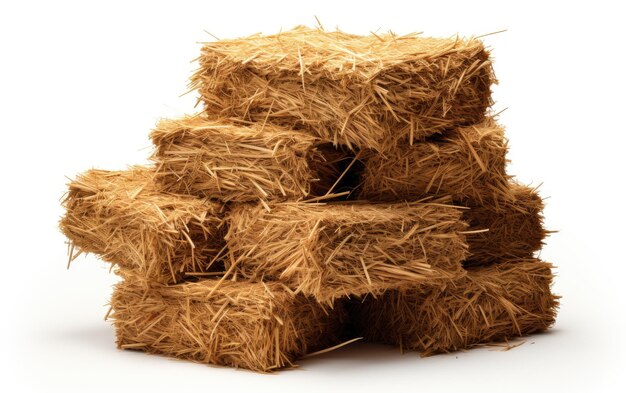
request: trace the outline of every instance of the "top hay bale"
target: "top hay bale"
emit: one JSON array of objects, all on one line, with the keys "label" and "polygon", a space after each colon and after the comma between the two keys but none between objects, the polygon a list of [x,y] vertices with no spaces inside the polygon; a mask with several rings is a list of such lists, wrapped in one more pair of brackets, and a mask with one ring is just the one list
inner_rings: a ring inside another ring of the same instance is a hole
[{"label": "top hay bale", "polygon": [[488,52],[479,40],[454,38],[447,39],[423,38],[413,34],[398,36],[391,33],[383,35],[359,36],[336,31],[331,32],[303,27],[297,28],[271,36],[255,35],[246,38],[206,43],[199,58],[200,67],[191,80],[191,87],[198,89],[207,111],[224,117],[235,117],[257,122],[269,122],[297,129],[304,129],[336,145],[343,144],[352,149],[368,147],[382,152],[399,141],[409,142],[453,127],[481,122],[490,103],[490,85],[495,81]]}]

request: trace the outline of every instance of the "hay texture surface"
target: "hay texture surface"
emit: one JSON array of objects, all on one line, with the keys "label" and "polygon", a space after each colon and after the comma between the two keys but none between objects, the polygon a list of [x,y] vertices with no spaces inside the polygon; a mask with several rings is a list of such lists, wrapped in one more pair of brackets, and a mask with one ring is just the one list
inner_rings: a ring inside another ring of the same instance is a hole
[{"label": "hay texture surface", "polygon": [[490,118],[481,124],[458,128],[448,132],[433,140],[411,145],[399,146],[382,154],[372,152],[365,154],[360,197],[367,200],[380,201],[415,200],[430,195],[451,195],[455,202],[464,203],[484,204],[494,199],[501,200],[509,196],[509,177],[505,172],[506,164],[507,142],[504,136],[504,130]]},{"label": "hay texture surface", "polygon": [[111,303],[118,346],[124,349],[133,349],[211,364],[245,368],[257,371],[268,371],[292,365],[297,358],[310,352],[336,344],[344,314],[341,308],[327,309],[301,295],[295,296],[280,285],[271,283],[246,283],[227,281],[211,280],[167,286],[155,284],[147,289],[129,276],[116,286]]},{"label": "hay texture surface", "polygon": [[389,291],[377,298],[369,297],[356,307],[354,319],[361,335],[370,341],[399,345],[404,349],[416,350],[425,356],[443,352],[457,351],[481,344],[503,341],[545,330],[554,323],[558,301],[550,290],[552,278],[551,265],[533,260],[497,264],[487,267],[473,268],[467,271],[467,275],[454,281],[442,282],[438,285],[424,285],[402,291]]},{"label": "hay texture surface", "polygon": [[166,191],[236,202],[275,199],[300,199],[316,193],[321,194],[329,189],[340,174],[334,169],[336,160],[342,160],[336,155],[326,157],[318,139],[308,135],[265,124],[255,124],[248,126],[223,120],[210,119],[202,116],[196,116],[173,120],[163,120],[151,134],[151,138],[156,148],[153,158],[157,167],[157,179]]},{"label": "hay texture surface", "polygon": [[486,110],[490,104],[490,86],[494,80],[489,55],[480,40],[453,38],[447,39],[423,38],[414,34],[399,36],[392,34],[360,36],[334,31],[298,27],[292,30],[271,36],[255,35],[244,38],[206,43],[199,59],[199,69],[192,79],[191,86],[198,89],[207,112],[225,117],[236,117],[255,122],[267,122],[305,130],[325,140],[353,148],[369,148],[382,151],[399,142],[408,143],[452,127],[474,124],[483,120]]},{"label": "hay texture surface", "polygon": [[485,205],[473,206],[463,212],[463,219],[469,223],[470,228],[481,229],[488,229],[488,232],[475,232],[466,234],[470,252],[469,259],[463,263],[467,266],[488,264],[504,260],[528,259],[543,246],[543,241],[549,232],[543,228],[543,201],[536,189],[511,182],[510,187],[510,195],[500,201],[494,201]]},{"label": "hay texture surface", "polygon": [[209,263],[224,245],[223,208],[221,204],[189,197],[163,193],[153,184],[154,170],[143,167],[134,167],[126,171],[89,170],[69,183],[69,190],[63,203],[67,211],[60,224],[61,230],[70,239],[72,252],[69,258],[73,259],[83,252],[94,253],[123,269],[135,269],[148,279],[164,282],[176,282],[184,278],[186,272],[204,272],[210,268]]},{"label": "hay texture surface", "polygon": [[461,213],[456,207],[433,203],[391,204],[387,205],[359,204],[333,204],[284,203],[272,205],[269,212],[259,205],[238,206],[231,211],[227,243],[230,254],[226,264],[240,280],[278,280],[295,291],[314,296],[319,302],[330,302],[339,297],[369,293],[379,293],[387,289],[452,277],[461,270],[461,262],[467,255],[467,246],[463,232],[467,225],[460,219]]}]

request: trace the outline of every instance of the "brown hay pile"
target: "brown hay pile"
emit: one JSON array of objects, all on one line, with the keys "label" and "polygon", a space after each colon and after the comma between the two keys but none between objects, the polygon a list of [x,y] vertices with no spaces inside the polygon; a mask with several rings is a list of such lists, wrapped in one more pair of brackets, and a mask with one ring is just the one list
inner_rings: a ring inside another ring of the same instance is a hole
[{"label": "brown hay pile", "polygon": [[205,363],[238,367],[259,371],[267,371],[292,365],[297,358],[310,352],[336,344],[344,316],[344,312],[340,305],[333,309],[328,309],[301,295],[295,296],[282,286],[274,283],[249,283],[226,281],[211,280],[167,286],[153,283],[148,289],[127,275],[126,279],[116,286],[111,303],[118,347],[125,349],[136,349]]},{"label": "brown hay pile", "polygon": [[233,208],[230,214],[229,230],[226,237],[230,256],[225,263],[237,276],[247,280],[278,280],[298,292],[314,296],[319,302],[330,302],[339,297],[381,292],[387,289],[438,279],[452,277],[461,271],[461,261],[468,255],[464,232],[466,224],[460,220],[461,213],[458,208],[438,203],[412,203],[380,205],[366,204],[335,204],[283,203],[272,205],[269,212],[259,205],[244,205]]},{"label": "brown hay pile", "polygon": [[[503,130],[487,112],[491,104],[490,87],[495,80],[488,51],[477,38],[424,39],[417,34],[360,36],[301,27],[275,35],[259,35],[204,44],[190,87],[199,91],[205,110],[198,115],[161,121],[149,135],[155,147],[152,167],[133,167],[126,171],[89,170],[70,183],[60,227],[70,241],[70,262],[85,251],[100,255],[122,278],[112,295],[110,315],[116,330],[118,347],[207,363],[267,372],[292,365],[300,357],[326,352],[359,339],[392,344],[427,355],[464,349],[545,330],[554,323],[559,298],[551,293],[552,265],[534,258],[548,232],[543,229],[543,202],[534,189],[514,183],[506,171],[507,142]],[[360,337],[340,342],[354,332]]]},{"label": "brown hay pile", "polygon": [[225,201],[246,202],[244,201],[295,198],[301,198],[315,194],[321,195],[331,187],[340,174],[336,168],[337,161],[346,158],[335,154],[326,158],[326,148],[320,145],[317,138],[266,124],[259,124],[248,126],[199,116],[161,121],[151,135],[156,148],[153,158],[157,165],[157,179],[166,191],[215,198]]},{"label": "brown hay pile", "polygon": [[69,190],[63,203],[67,213],[60,222],[61,229],[71,242],[71,261],[84,251],[97,254],[105,260],[126,269],[137,269],[144,277],[163,282],[177,282],[187,273],[205,272],[209,269],[210,261],[224,245],[223,205],[194,198],[163,193],[154,186],[154,170],[142,167],[134,167],[126,171],[89,170],[69,183]]},{"label": "brown hay pile", "polygon": [[531,258],[535,252],[541,249],[544,240],[548,233],[543,227],[543,202],[536,189],[511,182],[510,189],[510,197],[499,203],[493,203],[486,205],[473,207],[463,212],[463,219],[468,222],[471,228],[481,229],[483,228],[490,229],[486,232],[474,232],[466,234],[471,257],[463,263],[467,266],[491,263],[502,260],[521,259]]},{"label": "brown hay pile", "polygon": [[495,81],[488,53],[478,39],[448,39],[422,38],[414,34],[399,36],[392,34],[364,36],[351,35],[338,31],[327,32],[320,29],[298,27],[290,31],[268,36],[256,35],[240,39],[206,43],[199,59],[199,69],[192,78],[191,87],[199,90],[207,112],[225,117],[241,118],[252,122],[280,124],[289,128],[304,129],[324,140],[354,148],[369,148],[383,152],[400,140],[410,142],[461,125],[475,124],[483,120],[486,110],[491,104],[490,85]]},{"label": "brown hay pile", "polygon": [[503,129],[490,118],[481,124],[459,128],[446,133],[439,138],[410,146],[399,146],[383,154],[372,152],[365,154],[360,197],[367,200],[380,201],[415,200],[428,195],[451,195],[456,202],[482,204],[493,199],[505,199],[509,194],[509,177],[505,172],[507,145]]},{"label": "brown hay pile", "polygon": [[416,350],[425,356],[443,352],[462,350],[476,345],[506,340],[545,330],[554,323],[558,304],[557,297],[551,294],[550,289],[552,278],[551,265],[535,260],[528,260],[500,264],[468,270],[467,275],[454,281],[443,281],[435,285],[430,284],[403,291],[389,291],[377,298],[369,297],[356,306],[354,319],[360,334],[370,341],[399,345],[404,349]]}]

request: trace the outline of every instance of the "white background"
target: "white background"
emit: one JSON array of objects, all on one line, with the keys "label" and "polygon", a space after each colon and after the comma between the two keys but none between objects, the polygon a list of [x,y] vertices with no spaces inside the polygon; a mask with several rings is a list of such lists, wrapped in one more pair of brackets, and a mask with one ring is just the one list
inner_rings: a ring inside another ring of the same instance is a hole
[{"label": "white background", "polygon": [[[451,1],[364,2],[317,1],[278,3],[263,0],[247,3],[239,1],[151,3],[21,2],[0,5],[0,145],[1,191],[0,346],[2,391],[187,391],[388,391],[392,389],[433,392],[444,391],[625,391],[625,236],[626,220],[623,189],[626,148],[623,10],[604,1],[555,3],[526,1],[514,6],[505,2]],[[547,198],[546,225],[556,231],[540,256],[559,265],[555,291],[563,296],[559,319],[550,333],[528,338],[525,344],[507,352],[484,349],[423,359],[412,353],[402,355],[392,347],[358,344],[301,363],[300,369],[268,375],[189,363],[115,349],[113,328],[103,319],[114,278],[104,263],[91,256],[80,258],[66,271],[66,247],[57,227],[66,179],[89,168],[122,169],[128,164],[144,163],[150,152],[148,132],[158,118],[194,112],[195,93],[181,97],[201,46],[197,42],[213,39],[204,30],[218,37],[236,37],[256,32],[273,33],[300,24],[315,25],[315,14],[326,28],[363,34],[390,29],[400,34],[418,30],[434,36],[479,35],[506,29],[509,31],[484,38],[491,47],[500,84],[494,90],[497,110],[508,108],[501,116],[510,140],[510,171],[523,182],[544,183],[540,191]]]}]

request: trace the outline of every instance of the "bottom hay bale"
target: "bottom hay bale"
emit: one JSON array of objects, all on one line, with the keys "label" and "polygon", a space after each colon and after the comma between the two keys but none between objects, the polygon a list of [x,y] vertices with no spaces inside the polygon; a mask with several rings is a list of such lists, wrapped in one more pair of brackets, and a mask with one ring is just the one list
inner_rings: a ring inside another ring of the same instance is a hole
[{"label": "bottom hay bale", "polygon": [[513,183],[510,186],[509,196],[502,201],[496,200],[488,204],[471,207],[463,212],[463,219],[467,221],[471,229],[488,229],[488,232],[471,232],[466,235],[470,253],[469,259],[464,262],[465,266],[483,265],[503,260],[522,259],[532,258],[534,253],[542,248],[543,241],[549,232],[543,228],[543,217],[542,212],[544,207],[543,200],[538,194],[537,189]]},{"label": "bottom hay bale", "polygon": [[503,263],[490,266],[469,269],[464,277],[452,282],[444,282],[440,285],[426,285],[403,291],[389,291],[377,298],[369,297],[362,302],[353,304],[352,318],[358,333],[369,341],[398,345],[403,349],[415,350],[426,356],[438,353],[457,351],[481,344],[501,341],[548,329],[555,321],[558,298],[550,292],[552,278],[551,265],[537,260],[528,260]]},{"label": "bottom hay bale", "polygon": [[338,343],[345,314],[339,304],[333,309],[323,307],[302,295],[295,295],[278,284],[251,283],[211,280],[167,286],[154,283],[147,289],[137,278],[126,274],[125,280],[117,284],[111,302],[113,320],[116,331],[118,348],[135,349],[205,363],[238,367],[259,371],[268,371],[292,365],[297,358],[306,354]]}]

